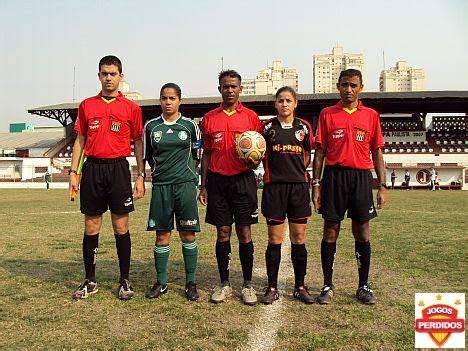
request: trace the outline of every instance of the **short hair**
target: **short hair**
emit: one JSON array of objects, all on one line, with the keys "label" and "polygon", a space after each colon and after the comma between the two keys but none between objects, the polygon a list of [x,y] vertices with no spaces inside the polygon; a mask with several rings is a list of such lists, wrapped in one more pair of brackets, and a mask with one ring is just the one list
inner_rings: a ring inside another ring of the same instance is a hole
[{"label": "short hair", "polygon": [[296,92],[292,87],[288,86],[283,86],[276,92],[275,99],[277,99],[280,94],[284,92],[289,92],[294,98],[297,102],[297,96]]},{"label": "short hair", "polygon": [[219,84],[221,84],[221,80],[225,77],[238,78],[240,82],[242,81],[241,76],[237,71],[233,70],[224,70],[220,72],[218,78]]},{"label": "short hair", "polygon": [[181,98],[181,89],[177,84],[173,83],[165,83],[161,88],[160,93],[160,97],[162,94],[164,89],[174,89],[176,93],[180,100]]},{"label": "short hair", "polygon": [[339,83],[343,77],[348,77],[348,78],[357,76],[358,77],[359,77],[361,84],[361,86],[363,82],[362,75],[361,71],[356,69],[348,69],[341,71],[338,82]]},{"label": "short hair", "polygon": [[104,57],[99,61],[99,65],[98,68],[100,72],[102,66],[105,65],[114,65],[118,67],[119,73],[122,73],[122,65],[121,61],[118,57],[111,55],[109,55]]}]

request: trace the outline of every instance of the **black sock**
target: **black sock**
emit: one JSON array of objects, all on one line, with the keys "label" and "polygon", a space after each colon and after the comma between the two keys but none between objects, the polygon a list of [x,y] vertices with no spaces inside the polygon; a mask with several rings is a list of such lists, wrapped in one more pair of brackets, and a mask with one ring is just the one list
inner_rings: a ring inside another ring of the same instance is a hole
[{"label": "black sock", "polygon": [[248,243],[239,243],[239,255],[241,263],[243,275],[244,282],[250,283],[252,279],[252,275],[254,256],[254,249],[253,240]]},{"label": "black sock", "polygon": [[267,249],[265,253],[266,266],[268,279],[268,287],[277,289],[278,274],[280,265],[281,257],[281,244],[276,244],[268,243]]},{"label": "black sock", "polygon": [[361,242],[355,241],[355,253],[357,261],[358,266],[359,282],[359,287],[361,287],[368,284],[368,279],[370,266],[371,252],[371,246],[369,241],[365,242]]},{"label": "black sock", "polygon": [[294,270],[295,278],[295,288],[297,288],[304,285],[304,281],[306,273],[307,265],[307,252],[305,244],[291,244],[291,258]]},{"label": "black sock", "polygon": [[131,244],[130,233],[128,232],[122,235],[114,234],[116,241],[116,245],[119,262],[120,274],[120,278],[121,280],[125,279],[129,280],[129,274],[131,254]]},{"label": "black sock", "polygon": [[336,253],[336,242],[332,243],[328,243],[322,240],[321,247],[321,256],[322,268],[324,279],[324,285],[332,286],[332,283],[334,265]]},{"label": "black sock", "polygon": [[88,235],[84,234],[83,239],[82,247],[83,253],[83,259],[85,271],[85,278],[91,281],[96,282],[95,269],[96,265],[96,261],[98,249],[99,233],[95,235]]},{"label": "black sock", "polygon": [[231,254],[231,248],[230,241],[222,242],[216,241],[216,256],[218,267],[221,282],[223,283],[229,281],[229,273]]}]

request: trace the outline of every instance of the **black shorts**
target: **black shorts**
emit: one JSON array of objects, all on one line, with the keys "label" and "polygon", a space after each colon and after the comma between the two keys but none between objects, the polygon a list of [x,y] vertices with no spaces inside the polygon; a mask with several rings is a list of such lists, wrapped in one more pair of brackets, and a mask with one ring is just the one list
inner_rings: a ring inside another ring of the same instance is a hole
[{"label": "black shorts", "polygon": [[88,215],[99,215],[105,212],[109,209],[112,213],[120,215],[134,211],[129,164],[126,158],[104,159],[88,158],[83,164],[80,188],[80,209],[83,214]]},{"label": "black shorts", "polygon": [[311,208],[310,189],[308,183],[269,183],[264,185],[262,197],[262,213],[268,221],[284,222],[287,214],[288,219],[294,221],[306,219],[311,216]]},{"label": "black shorts", "polygon": [[257,185],[255,176],[253,171],[249,171],[233,176],[226,176],[208,171],[206,187],[208,195],[208,203],[205,221],[217,227],[226,226],[231,226],[234,222],[238,226],[248,226],[258,222],[258,212]]},{"label": "black shorts", "polygon": [[332,166],[326,166],[323,175],[321,190],[321,206],[319,212],[325,220],[336,222],[342,221],[347,210],[347,217],[360,222],[365,222],[377,216],[377,212],[374,205],[372,189],[373,179],[371,171]]}]

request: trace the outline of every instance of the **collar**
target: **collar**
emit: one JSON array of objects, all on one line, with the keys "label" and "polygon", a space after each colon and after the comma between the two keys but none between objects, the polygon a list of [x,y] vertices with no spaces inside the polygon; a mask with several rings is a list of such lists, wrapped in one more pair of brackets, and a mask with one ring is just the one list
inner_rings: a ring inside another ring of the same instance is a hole
[{"label": "collar", "polygon": [[[238,101],[238,104],[235,111],[240,113],[243,109],[244,107],[240,101]],[[223,112],[224,110],[222,102],[218,108],[217,107],[217,112]]]},{"label": "collar", "polygon": [[177,124],[177,123],[181,117],[181,113],[179,111],[178,118],[174,121],[169,121],[165,120],[165,119],[163,115],[162,113],[161,116],[161,117],[164,122],[165,125],[173,125]]},{"label": "collar", "polygon": [[[342,101],[340,101],[334,106],[340,110],[344,110]],[[358,104],[356,108],[357,110],[361,110],[363,109],[363,105],[361,101],[362,100],[358,100]]]},{"label": "collar", "polygon": [[[122,95],[121,91],[118,91],[118,95],[115,98],[118,100],[120,100],[124,98],[123,93]],[[96,97],[98,98],[102,98],[103,96],[102,91],[100,91]]]}]

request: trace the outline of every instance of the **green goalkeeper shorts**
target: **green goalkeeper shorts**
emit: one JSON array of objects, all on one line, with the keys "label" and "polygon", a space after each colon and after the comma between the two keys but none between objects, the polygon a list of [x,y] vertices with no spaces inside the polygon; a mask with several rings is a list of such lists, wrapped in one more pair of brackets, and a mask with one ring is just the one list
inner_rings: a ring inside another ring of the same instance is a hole
[{"label": "green goalkeeper shorts", "polygon": [[176,222],[176,227],[178,231],[190,231],[199,232],[200,228],[197,199],[197,185],[193,182],[187,182],[178,184],[162,185],[153,184],[149,215],[146,231],[169,231],[174,229],[174,215]]}]

